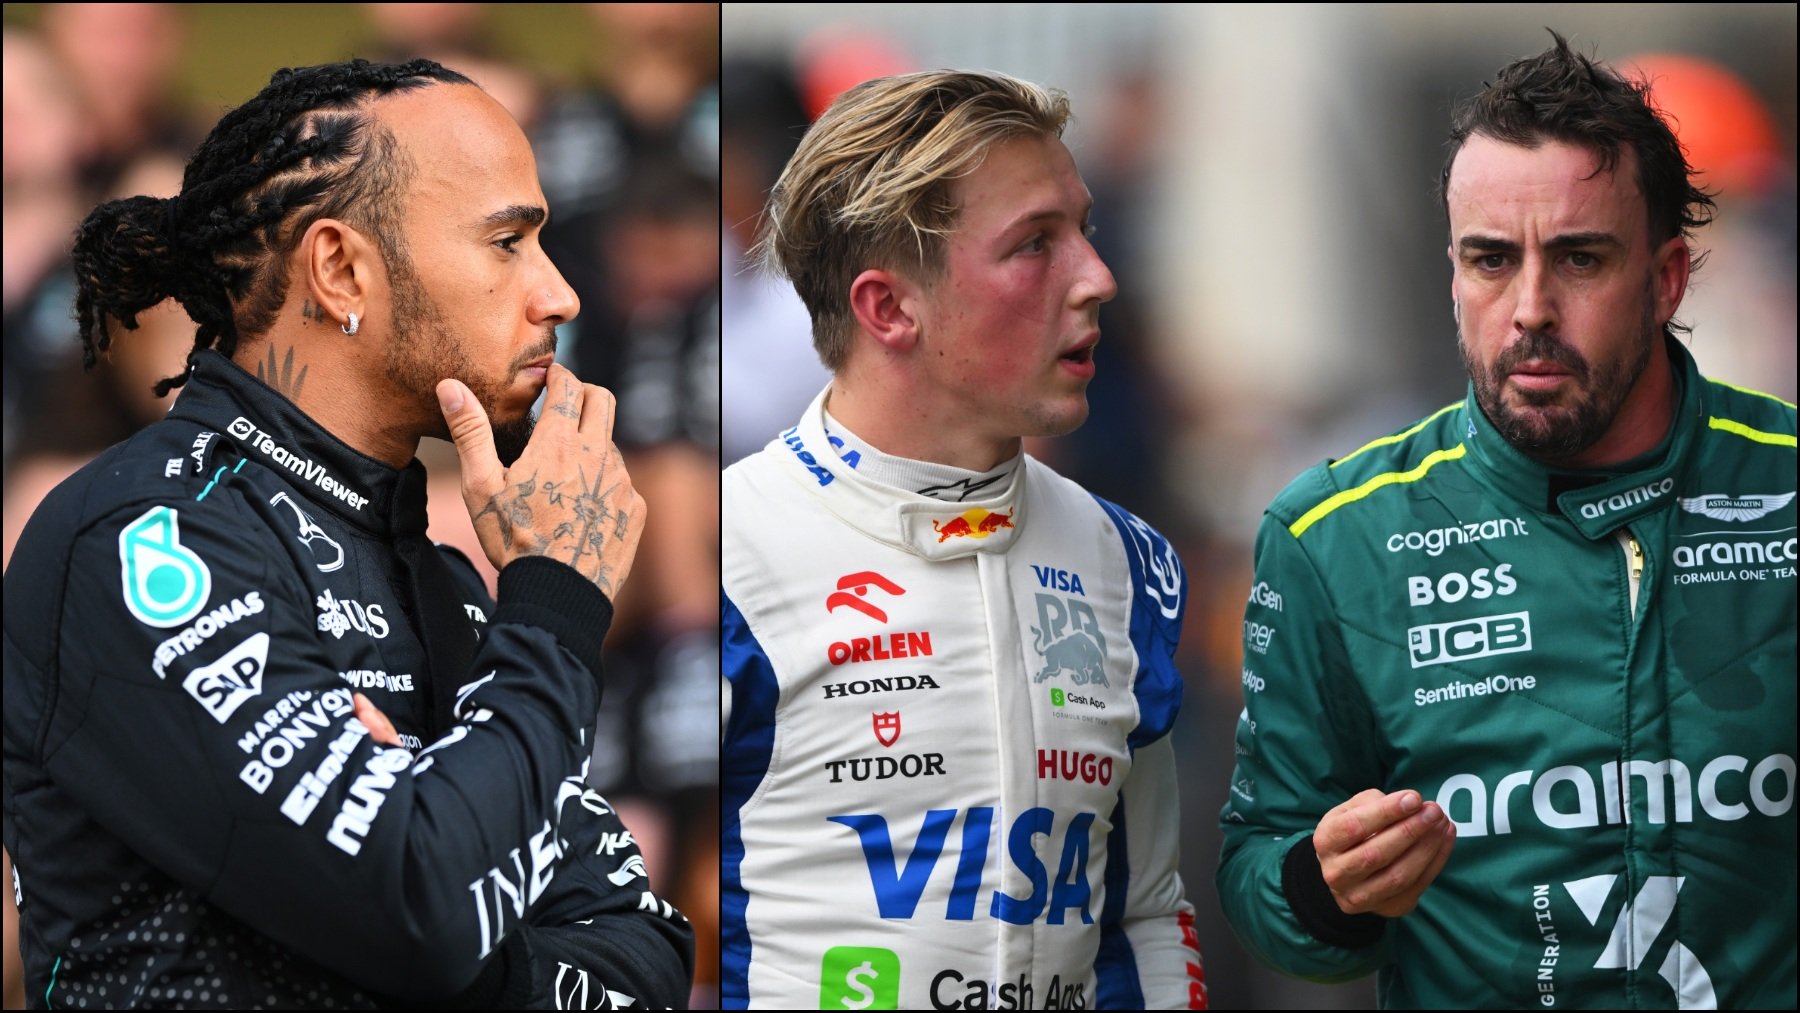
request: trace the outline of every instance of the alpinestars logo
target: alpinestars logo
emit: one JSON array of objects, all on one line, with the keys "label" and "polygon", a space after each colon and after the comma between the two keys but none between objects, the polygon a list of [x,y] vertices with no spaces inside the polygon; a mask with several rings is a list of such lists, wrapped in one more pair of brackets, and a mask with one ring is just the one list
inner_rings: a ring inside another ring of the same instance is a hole
[{"label": "alpinestars logo", "polygon": [[1714,520],[1732,522],[1746,522],[1760,519],[1784,507],[1795,498],[1795,492],[1785,494],[1747,495],[1735,496],[1723,494],[1713,494],[1690,498],[1679,498],[1678,502],[1682,509],[1688,512],[1703,515]]},{"label": "alpinestars logo", "polygon": [[[1669,876],[1648,876],[1633,899],[1626,903],[1612,926],[1607,944],[1594,964],[1596,969],[1638,969],[1647,964],[1654,945],[1674,915],[1677,895],[1687,877]],[[1657,968],[1657,972],[1676,992],[1679,1009],[1718,1009],[1717,997],[1710,976],[1692,951],[1676,939]],[[1590,924],[1599,927],[1603,909],[1619,876],[1607,874],[1562,883]]]}]

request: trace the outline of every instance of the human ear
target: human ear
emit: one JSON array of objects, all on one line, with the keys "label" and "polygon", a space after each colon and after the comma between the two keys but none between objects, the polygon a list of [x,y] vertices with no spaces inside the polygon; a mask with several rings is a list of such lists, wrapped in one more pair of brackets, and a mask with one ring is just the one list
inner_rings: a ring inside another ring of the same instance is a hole
[{"label": "human ear", "polygon": [[917,342],[920,328],[916,313],[918,291],[916,286],[902,277],[884,270],[870,269],[862,272],[851,282],[849,294],[850,307],[862,331],[891,352],[905,352]]},{"label": "human ear", "polygon": [[342,327],[348,324],[353,313],[359,321],[365,319],[375,279],[376,252],[371,242],[353,227],[341,221],[327,218],[316,221],[308,229],[300,244],[301,264],[304,271],[306,299],[302,305],[301,312],[305,322],[336,323]]},{"label": "human ear", "polygon": [[1659,324],[1665,325],[1675,314],[1686,293],[1692,270],[1692,252],[1683,236],[1677,235],[1668,240],[1653,252],[1653,291],[1655,318]]}]

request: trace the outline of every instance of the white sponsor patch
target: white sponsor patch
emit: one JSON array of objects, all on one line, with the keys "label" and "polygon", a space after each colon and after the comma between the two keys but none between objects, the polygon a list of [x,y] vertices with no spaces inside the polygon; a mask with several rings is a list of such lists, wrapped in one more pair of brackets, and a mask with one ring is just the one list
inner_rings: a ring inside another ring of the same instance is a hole
[{"label": "white sponsor patch", "polygon": [[1418,668],[1441,664],[1466,661],[1489,656],[1530,651],[1532,647],[1529,612],[1520,612],[1503,615],[1487,616],[1413,627],[1407,631],[1411,667]]},{"label": "white sponsor patch", "polygon": [[193,670],[183,682],[183,688],[200,703],[218,722],[223,723],[247,701],[260,695],[270,639],[267,633],[256,633],[238,645],[216,662]]},{"label": "white sponsor patch", "polygon": [[1796,497],[1794,492],[1784,494],[1740,495],[1713,494],[1690,498],[1679,498],[1678,502],[1682,509],[1688,512],[1702,515],[1715,520],[1733,522],[1744,522],[1757,520],[1785,506]]}]

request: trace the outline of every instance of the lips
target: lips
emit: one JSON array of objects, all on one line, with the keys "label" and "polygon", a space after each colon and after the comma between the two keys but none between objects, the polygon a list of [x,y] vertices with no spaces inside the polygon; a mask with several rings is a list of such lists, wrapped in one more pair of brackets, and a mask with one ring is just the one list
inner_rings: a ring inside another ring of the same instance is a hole
[{"label": "lips", "polygon": [[1077,364],[1090,364],[1093,356],[1093,350],[1099,339],[1098,333],[1094,333],[1085,337],[1075,345],[1060,356],[1061,360]]}]

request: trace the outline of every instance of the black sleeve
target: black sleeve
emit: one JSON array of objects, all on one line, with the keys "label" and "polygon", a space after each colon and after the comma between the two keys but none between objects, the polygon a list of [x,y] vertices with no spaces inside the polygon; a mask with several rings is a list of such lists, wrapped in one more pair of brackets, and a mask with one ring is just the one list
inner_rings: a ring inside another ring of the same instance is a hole
[{"label": "black sleeve", "polygon": [[[563,911],[546,918],[548,908],[581,878],[586,863],[572,860],[578,837],[558,832],[559,812],[582,793],[598,690],[594,654],[607,618],[553,579],[501,596],[468,681],[456,695],[456,724],[420,754],[377,746],[351,712],[349,691],[321,649],[315,604],[247,503],[218,495],[205,502],[136,503],[81,528],[46,599],[17,609],[12,597],[33,579],[8,572],[6,620],[8,705],[17,679],[33,686],[29,750],[43,771],[101,825],[214,905],[280,944],[379,994],[424,1001],[467,991],[514,936],[532,964],[559,959]],[[639,919],[597,944],[636,954]],[[573,628],[568,618],[585,613],[599,628]],[[272,751],[260,747],[278,733],[291,744]]]}]

